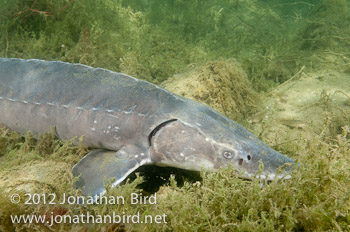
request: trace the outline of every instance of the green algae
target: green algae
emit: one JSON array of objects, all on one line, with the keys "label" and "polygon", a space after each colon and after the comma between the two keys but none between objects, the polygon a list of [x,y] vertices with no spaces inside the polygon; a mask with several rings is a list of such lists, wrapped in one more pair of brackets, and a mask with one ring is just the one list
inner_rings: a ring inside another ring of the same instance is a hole
[{"label": "green algae", "polygon": [[[318,4],[301,2],[280,4],[264,3],[256,0],[242,1],[159,1],[155,0],[149,1],[135,0],[131,1],[89,0],[77,1],[18,0],[1,2],[0,31],[0,45],[1,57],[34,58],[53,60],[61,60],[76,63],[80,63],[126,73],[158,84],[175,74],[183,72],[206,62],[220,58],[235,58],[241,63],[256,90],[265,91],[287,80],[305,64],[311,67],[315,65],[315,59],[335,51],[339,59],[349,52],[346,48],[349,19],[347,2],[342,0],[324,1]],[[339,13],[333,13],[340,9]]]},{"label": "green algae", "polygon": [[[279,181],[274,181],[260,189],[261,183],[257,178],[249,181],[238,178],[232,168],[222,169],[212,173],[202,172],[203,181],[193,183],[187,182],[180,188],[172,176],[168,185],[162,187],[157,193],[157,205],[145,204],[133,205],[129,204],[101,205],[89,205],[85,208],[74,205],[34,205],[14,204],[10,202],[8,197],[17,190],[6,191],[2,186],[0,199],[1,205],[0,216],[1,228],[5,231],[44,231],[55,230],[94,231],[114,227],[121,230],[141,230],[145,228],[151,231],[230,231],[234,230],[245,231],[265,231],[316,230],[323,231],[337,229],[342,230],[349,230],[350,220],[349,208],[350,204],[350,176],[348,167],[350,162],[350,142],[347,137],[350,133],[349,128],[343,128],[342,134],[337,135],[337,141],[325,142],[320,136],[309,140],[301,139],[280,147],[282,152],[293,154],[298,153],[298,160],[301,164],[299,168],[293,171],[291,180]],[[46,224],[12,224],[9,218],[11,214],[48,214],[52,212],[56,215],[88,213],[95,215],[104,215],[116,212],[122,212],[133,215],[139,212],[142,215],[149,215],[166,214],[167,223],[157,224],[117,224],[113,225],[99,224],[80,225],[62,224],[56,224],[49,228]],[[73,179],[68,170],[64,170],[65,175],[57,181],[49,185],[36,184],[40,191],[54,193],[59,197],[64,193],[74,196],[80,195],[73,187]],[[138,176],[133,182],[111,189],[107,183],[107,196],[123,196],[128,202],[132,193],[141,193],[142,189],[136,187],[144,180]],[[60,156],[62,160],[77,160],[80,155],[72,153],[67,156]],[[24,191],[16,192],[24,197]],[[2,162],[10,162],[3,158]],[[59,157],[54,157],[56,162]],[[76,146],[74,150],[79,151]]]}]

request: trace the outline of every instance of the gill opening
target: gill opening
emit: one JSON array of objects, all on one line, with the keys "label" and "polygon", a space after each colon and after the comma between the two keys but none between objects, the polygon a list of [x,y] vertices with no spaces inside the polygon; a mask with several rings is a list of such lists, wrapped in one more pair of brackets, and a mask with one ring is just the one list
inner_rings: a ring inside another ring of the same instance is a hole
[{"label": "gill opening", "polygon": [[152,138],[160,129],[168,124],[173,122],[178,120],[176,119],[171,119],[169,120],[168,120],[160,124],[152,130],[153,131],[149,134],[148,138],[149,146],[151,146],[151,142]]}]

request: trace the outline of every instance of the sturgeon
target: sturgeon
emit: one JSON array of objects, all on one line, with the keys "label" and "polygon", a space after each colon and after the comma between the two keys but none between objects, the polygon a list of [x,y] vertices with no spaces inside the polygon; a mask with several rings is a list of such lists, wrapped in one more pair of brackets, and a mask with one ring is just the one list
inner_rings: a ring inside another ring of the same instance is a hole
[{"label": "sturgeon", "polygon": [[[253,178],[259,170],[259,161],[265,165],[260,177],[268,179],[287,177],[292,167],[284,164],[293,164],[294,160],[270,148],[240,125],[205,105],[179,96],[148,82],[123,74],[100,68],[94,68],[80,64],[74,64],[56,61],[31,60],[0,58],[0,121],[13,130],[23,133],[29,130],[36,134],[48,131],[54,126],[59,139],[67,140],[84,135],[84,144],[93,149],[76,164],[72,168],[73,175],[79,178],[75,185],[86,195],[96,196],[105,193],[104,180],[112,178],[114,187],[124,180],[131,173],[143,165],[157,165],[197,171],[202,169],[213,170],[231,165],[245,178]],[[277,175],[276,170],[282,166],[289,166]]]}]

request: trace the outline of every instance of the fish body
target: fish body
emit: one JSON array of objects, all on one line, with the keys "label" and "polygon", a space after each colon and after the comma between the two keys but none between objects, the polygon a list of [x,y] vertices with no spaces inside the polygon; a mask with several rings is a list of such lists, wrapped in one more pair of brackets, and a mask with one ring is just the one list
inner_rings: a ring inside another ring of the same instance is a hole
[{"label": "fish body", "polygon": [[[48,131],[54,125],[58,138],[65,140],[83,136],[85,145],[94,149],[74,166],[71,172],[80,179],[75,184],[87,195],[104,194],[104,179],[113,178],[113,186],[117,185],[140,166],[151,164],[198,171],[202,169],[213,170],[231,165],[239,171],[243,177],[252,178],[259,170],[259,162],[263,162],[265,171],[260,175],[271,180],[275,177],[277,168],[288,163],[294,163],[294,160],[270,148],[243,127],[204,104],[179,96],[148,82],[123,74],[100,68],[94,68],[84,65],[67,63],[59,61],[27,60],[0,58],[0,121],[13,130],[23,133],[29,130],[36,134]],[[287,175],[283,172],[280,177]]]}]

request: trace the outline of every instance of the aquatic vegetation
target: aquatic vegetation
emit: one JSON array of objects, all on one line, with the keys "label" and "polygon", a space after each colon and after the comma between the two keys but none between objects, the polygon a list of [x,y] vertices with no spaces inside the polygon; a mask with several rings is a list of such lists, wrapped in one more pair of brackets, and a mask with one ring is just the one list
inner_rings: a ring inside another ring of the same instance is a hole
[{"label": "aquatic vegetation", "polygon": [[[350,175],[348,167],[350,163],[350,153],[349,128],[344,127],[342,133],[337,136],[335,141],[325,142],[321,136],[310,140],[301,139],[288,144],[284,144],[281,148],[285,153],[298,154],[301,165],[298,169],[294,170],[292,179],[285,181],[274,181],[260,189],[260,181],[256,179],[248,181],[237,178],[235,172],[232,168],[224,169],[212,173],[202,172],[202,182],[185,182],[184,186],[178,187],[173,176],[167,186],[163,186],[157,193],[157,204],[153,205],[148,204],[138,205],[123,204],[109,205],[89,205],[85,208],[67,204],[58,206],[54,205],[33,205],[13,204],[9,202],[8,196],[17,190],[7,192],[2,186],[0,198],[1,206],[0,214],[1,230],[10,231],[15,228],[22,230],[26,228],[31,231],[45,230],[47,224],[17,224],[14,228],[8,215],[29,213],[42,214],[74,214],[90,212],[95,215],[122,212],[133,214],[139,212],[143,215],[152,214],[166,214],[167,223],[157,224],[135,224],[113,225],[97,224],[86,225],[56,224],[50,229],[73,229],[77,231],[98,230],[113,226],[130,230],[138,230],[145,227],[149,230],[165,231],[172,230],[200,230],[205,231],[220,230],[224,231],[241,230],[255,230],[259,231],[274,230],[282,231],[289,230],[330,230],[336,228],[344,230],[350,229],[350,198]],[[79,195],[72,185],[73,181],[68,169],[60,171],[66,174],[50,184],[36,183],[37,187],[43,191],[53,192],[59,196],[65,193],[75,196]],[[136,187],[143,181],[141,177],[137,177],[134,181],[113,189],[108,188],[107,196],[123,196],[129,202],[131,193],[141,193],[142,189]],[[70,161],[79,159],[77,155],[78,148],[69,146],[65,148],[67,156],[54,156],[55,161],[61,160]],[[11,163],[7,157],[2,157],[0,162]],[[11,166],[24,167],[19,163]],[[31,152],[38,146],[30,148]],[[50,155],[45,161],[52,159]],[[36,168],[32,163],[31,167]],[[23,191],[18,192],[23,195]]]},{"label": "aquatic vegetation", "polygon": [[318,5],[313,9],[307,22],[305,27],[300,31],[300,35],[303,40],[301,45],[301,49],[314,51],[319,49],[325,50],[340,51],[339,48],[347,43],[348,37],[350,31],[347,25],[350,20],[348,9],[347,2],[343,0],[327,0]]},{"label": "aquatic vegetation", "polygon": [[[35,0],[31,1],[18,0],[1,2],[0,39],[1,43],[0,47],[2,56],[7,57],[33,58],[68,61],[74,63],[81,63],[97,67],[102,67],[117,71],[124,71],[144,79],[155,82],[160,82],[173,74],[175,70],[184,65],[186,61],[186,50],[190,50],[183,41],[156,28],[152,28],[146,23],[142,12],[136,12],[129,8],[124,8],[116,1],[94,1],[90,0],[78,1],[55,1]],[[177,62],[168,62],[170,58]]]},{"label": "aquatic vegetation", "polygon": [[175,76],[162,83],[162,86],[170,91],[182,96],[205,103],[221,113],[238,122],[243,123],[245,118],[249,117],[251,115],[256,111],[256,107],[259,102],[259,95],[254,91],[250,85],[247,75],[237,61],[233,59],[228,59],[226,60],[220,59],[217,61],[211,61],[186,73]]},{"label": "aquatic vegetation", "polygon": [[82,63],[96,67],[102,67],[116,71],[121,71],[158,84],[175,74],[220,58],[236,58],[242,65],[256,90],[265,91],[287,80],[300,70],[303,65],[314,66],[320,58],[318,55],[333,55],[340,59],[347,53],[341,46],[346,44],[349,24],[348,7],[345,1],[323,1],[319,4],[299,2],[295,4],[285,3],[265,3],[256,0],[242,1],[163,1],[153,0],[149,1],[135,0],[129,1],[93,0],[74,1],[20,0],[10,1],[1,2],[0,31],[0,50],[3,57],[36,58],[51,60],[59,60]]}]

